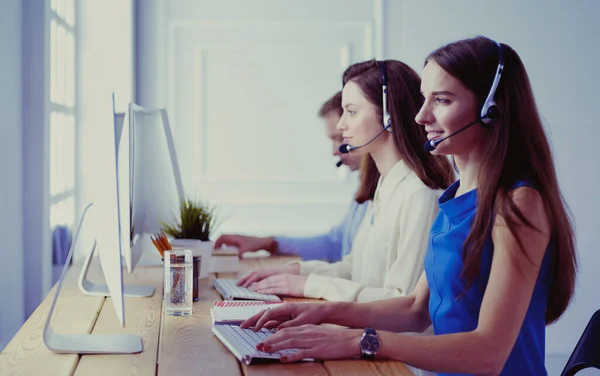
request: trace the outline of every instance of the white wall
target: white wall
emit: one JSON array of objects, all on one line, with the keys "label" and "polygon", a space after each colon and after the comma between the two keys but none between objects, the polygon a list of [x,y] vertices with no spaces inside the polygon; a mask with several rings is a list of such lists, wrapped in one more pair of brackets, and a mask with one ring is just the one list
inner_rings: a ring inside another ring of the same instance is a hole
[{"label": "white wall", "polygon": [[21,161],[22,145],[22,101],[21,78],[22,16],[20,0],[4,0],[0,14],[0,50],[0,111],[2,118],[0,125],[0,175],[2,179],[0,186],[0,236],[1,241],[0,256],[3,260],[0,264],[0,308],[0,351],[14,334],[23,321],[24,311],[22,217],[22,165]]},{"label": "white wall", "polygon": [[316,114],[321,103],[341,88],[341,75],[348,64],[381,55],[381,44],[377,43],[382,24],[381,1],[309,0],[294,3],[275,0],[177,1],[150,0],[138,3],[138,97],[140,105],[167,108],[172,122],[186,195],[207,198],[222,209],[223,225],[210,236],[215,237],[221,232],[234,232],[258,235],[304,235],[327,230],[339,220],[347,209],[356,187],[353,179],[338,179],[323,127]]},{"label": "white wall", "polygon": [[599,80],[597,64],[600,59],[600,36],[597,17],[600,12],[600,2],[593,0],[582,0],[574,2],[537,0],[533,1],[505,0],[501,2],[466,0],[454,1],[386,1],[386,57],[403,60],[420,72],[426,54],[445,43],[479,34],[485,35],[512,46],[520,55],[528,71],[540,111],[545,119],[553,147],[561,187],[575,219],[580,269],[575,299],[563,318],[556,324],[549,327],[547,333],[547,353],[571,353],[593,311],[600,309],[600,281],[597,270],[600,266],[600,254],[596,240],[597,214],[600,210],[600,197],[596,192],[600,182],[600,158],[594,144],[598,120],[595,112]]}]

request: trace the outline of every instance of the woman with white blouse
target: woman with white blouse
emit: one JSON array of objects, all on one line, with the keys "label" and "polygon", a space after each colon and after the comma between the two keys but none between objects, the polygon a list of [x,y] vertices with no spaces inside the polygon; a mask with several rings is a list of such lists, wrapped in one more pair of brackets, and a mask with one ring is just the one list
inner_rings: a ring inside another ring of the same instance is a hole
[{"label": "woman with white blouse", "polygon": [[427,140],[425,131],[414,120],[423,100],[420,91],[421,81],[417,73],[405,64],[396,60],[378,61],[371,60],[350,66],[343,75],[342,107],[343,113],[337,128],[343,132],[344,143],[341,147],[353,154],[364,155],[362,181],[356,197],[357,203],[372,199],[357,233],[350,253],[340,262],[310,261],[294,263],[281,267],[254,272],[241,279],[238,284],[257,292],[340,301],[366,302],[411,294],[422,274],[429,230],[438,211],[437,199],[441,193],[454,180],[451,165],[445,157],[434,156],[424,151],[423,145]]}]

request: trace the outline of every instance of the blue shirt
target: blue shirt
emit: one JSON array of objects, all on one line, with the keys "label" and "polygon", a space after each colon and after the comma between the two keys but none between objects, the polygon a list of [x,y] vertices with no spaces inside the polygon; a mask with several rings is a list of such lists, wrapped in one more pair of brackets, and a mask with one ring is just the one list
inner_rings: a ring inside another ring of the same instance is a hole
[{"label": "blue shirt", "polygon": [[[475,189],[458,197],[454,197],[459,186],[458,180],[448,188],[438,200],[440,211],[431,229],[428,251],[425,257],[425,271],[430,290],[429,311],[435,335],[439,335],[473,331],[477,328],[479,315],[492,264],[493,247],[489,234],[483,249],[480,268],[480,274],[463,296],[459,298],[465,286],[460,274],[463,268],[462,247],[475,219],[477,193]],[[546,252],[526,316],[516,342],[500,375],[547,375],[544,364],[545,354],[545,314],[550,283],[549,272],[550,247]],[[520,181],[514,188],[528,184]]]},{"label": "blue shirt", "polygon": [[295,254],[300,256],[305,260],[322,260],[330,262],[335,262],[340,261],[342,257],[350,253],[354,237],[365,214],[369,201],[359,204],[353,200],[349,210],[343,219],[341,223],[334,227],[327,233],[311,237],[287,237],[279,236],[275,237],[278,244],[277,254]]}]

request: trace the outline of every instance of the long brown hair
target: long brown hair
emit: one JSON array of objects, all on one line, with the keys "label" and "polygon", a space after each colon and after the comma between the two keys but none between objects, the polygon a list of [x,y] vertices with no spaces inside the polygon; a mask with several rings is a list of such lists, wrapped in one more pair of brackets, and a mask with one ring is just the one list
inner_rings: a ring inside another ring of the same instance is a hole
[{"label": "long brown hair", "polygon": [[[391,126],[394,142],[404,161],[411,170],[415,172],[424,184],[433,189],[446,189],[454,179],[452,168],[447,158],[442,156],[435,156],[423,150],[423,145],[427,140],[424,128],[416,123],[415,117],[423,102],[420,92],[420,78],[414,70],[402,62],[395,60],[386,60],[385,65],[387,80],[387,106],[391,119]],[[383,118],[382,102],[383,104],[382,86],[383,82],[377,61],[372,60],[354,64],[347,68],[343,75],[343,85],[350,81],[357,84],[369,102],[377,108],[380,120]],[[361,169],[361,183],[356,195],[356,201],[360,203],[373,199],[376,187],[380,174],[373,159],[369,154],[362,158]]]},{"label": "long brown hair", "polygon": [[[509,45],[501,44],[504,57],[504,70],[495,97],[501,115],[489,128],[478,182],[477,205],[475,220],[463,247],[464,266],[462,274],[469,286],[479,273],[483,246],[492,229],[495,214],[501,214],[506,220],[509,230],[518,239],[515,231],[519,221],[528,227],[533,227],[516,206],[509,195],[514,185],[520,178],[531,182],[544,200],[545,209],[548,214],[551,228],[550,241],[552,252],[550,263],[551,284],[549,289],[546,316],[546,324],[557,320],[566,309],[573,295],[577,265],[576,261],[574,233],[564,200],[559,189],[551,150],[534,99],[529,79],[520,57]],[[452,43],[437,49],[428,56],[425,63],[432,60],[448,73],[456,78],[479,98],[479,106],[483,104],[493,81],[499,58],[498,46],[490,39],[481,36]]]}]

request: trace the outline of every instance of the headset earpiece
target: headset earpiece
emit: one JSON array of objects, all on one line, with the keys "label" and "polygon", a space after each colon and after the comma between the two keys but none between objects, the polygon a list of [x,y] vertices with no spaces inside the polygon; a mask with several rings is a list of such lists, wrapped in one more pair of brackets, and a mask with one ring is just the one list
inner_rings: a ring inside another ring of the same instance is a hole
[{"label": "headset earpiece", "polygon": [[495,104],[490,107],[489,107],[487,111],[481,118],[481,120],[484,126],[488,126],[492,125],[493,121],[499,118],[500,117],[500,113],[497,106]]},{"label": "headset earpiece", "polygon": [[498,108],[494,99],[495,94],[503,72],[504,66],[503,50],[501,46],[498,42],[494,41],[498,48],[498,64],[492,85],[485,101],[482,106],[480,114],[480,119],[483,125],[489,125],[496,119],[500,117],[500,112]]},{"label": "headset earpiece", "polygon": [[388,111],[387,106],[387,74],[386,70],[385,61],[376,61],[376,64],[379,68],[381,73],[382,79],[382,98],[383,110],[382,125],[384,129],[389,132],[392,132],[391,125],[391,117]]},{"label": "headset earpiece", "polygon": [[384,117],[383,122],[384,128],[390,132],[391,132],[391,118],[390,114],[386,112],[385,114],[384,112]]},{"label": "headset earpiece", "polygon": [[492,106],[488,109],[487,118],[492,119],[497,119],[500,115],[500,113],[497,106],[495,105],[493,106]]}]

